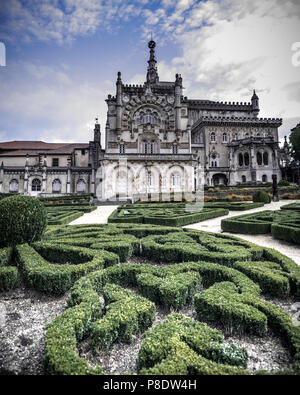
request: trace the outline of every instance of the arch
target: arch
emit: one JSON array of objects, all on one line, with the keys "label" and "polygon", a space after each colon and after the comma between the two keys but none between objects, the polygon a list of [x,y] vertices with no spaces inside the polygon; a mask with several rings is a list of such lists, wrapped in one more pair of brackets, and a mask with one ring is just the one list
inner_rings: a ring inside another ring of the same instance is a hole
[{"label": "arch", "polygon": [[242,152],[241,154],[240,152],[238,156],[239,166],[243,166],[244,162],[244,158]]},{"label": "arch", "polygon": [[148,152],[148,145],[146,140],[142,140],[141,143],[141,151],[143,154],[147,154]]},{"label": "arch", "polygon": [[225,131],[222,136],[222,140],[224,144],[225,143],[227,142],[227,134]]},{"label": "arch", "polygon": [[151,107],[147,106],[143,106],[143,107],[138,108],[133,115],[134,119],[135,118],[138,125],[145,125],[149,124],[154,125],[159,125],[161,121],[162,118],[160,114],[158,109],[157,109],[152,106]]},{"label": "arch", "polygon": [[249,138],[249,133],[247,131],[245,134],[245,138]]},{"label": "arch", "polygon": [[262,182],[264,183],[268,181],[267,176],[265,173],[262,177]]},{"label": "arch", "polygon": [[238,140],[238,133],[235,133],[234,136],[234,140]]},{"label": "arch", "polygon": [[31,186],[31,190],[34,192],[40,192],[41,190],[41,183],[40,179],[36,178],[32,180]]},{"label": "arch", "polygon": [[150,145],[150,153],[152,154],[156,154],[157,152],[157,144],[156,140],[151,140]]},{"label": "arch", "polygon": [[227,185],[228,181],[228,180],[225,174],[221,173],[217,173],[219,174],[214,174],[212,178],[212,182],[214,186],[221,185]]},{"label": "arch", "polygon": [[17,179],[12,179],[9,184],[9,192],[15,193],[13,192],[18,192],[19,188],[19,183]]},{"label": "arch", "polygon": [[257,163],[258,165],[262,165],[262,156],[261,152],[257,152]]},{"label": "arch", "polygon": [[59,179],[55,179],[52,184],[52,192],[55,193],[61,193],[61,181]]},{"label": "arch", "polygon": [[212,142],[216,142],[216,133],[214,132],[212,132],[210,136],[210,141]]},{"label": "arch", "polygon": [[244,164],[245,166],[249,166],[250,161],[249,154],[247,151],[244,155]]},{"label": "arch", "polygon": [[242,178],[242,183],[248,182],[247,181],[246,176],[244,175],[242,175],[241,180]]},{"label": "arch", "polygon": [[268,152],[265,151],[263,154],[263,161],[264,165],[268,165],[269,163],[269,156]]},{"label": "arch", "polygon": [[79,193],[85,193],[86,191],[86,183],[83,179],[79,179],[77,182],[76,187],[76,191]]}]

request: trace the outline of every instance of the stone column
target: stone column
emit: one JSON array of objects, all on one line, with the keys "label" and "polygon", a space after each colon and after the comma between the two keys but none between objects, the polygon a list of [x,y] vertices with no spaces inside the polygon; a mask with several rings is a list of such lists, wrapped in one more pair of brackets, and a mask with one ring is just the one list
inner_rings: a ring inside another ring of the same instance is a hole
[{"label": "stone column", "polygon": [[121,72],[118,72],[118,76],[116,84],[116,117],[117,115],[116,122],[116,128],[117,134],[120,134],[121,133],[121,129],[122,109],[122,87]]},{"label": "stone column", "polygon": [[4,166],[2,161],[0,169],[0,192],[4,192],[3,184],[4,178]]},{"label": "stone column", "polygon": [[67,193],[71,193],[71,171],[70,167],[68,167],[67,172],[67,186],[66,191]]},{"label": "stone column", "polygon": [[92,170],[90,182],[90,193],[94,195],[95,193],[95,170],[93,165]]},{"label": "stone column", "polygon": [[182,80],[181,75],[177,74],[176,73],[175,88],[175,106],[174,104],[175,110],[175,129],[176,133],[181,131],[181,96],[182,84]]},{"label": "stone column", "polygon": [[28,194],[29,191],[27,190],[29,189],[28,180],[29,166],[28,168],[29,162],[29,158],[27,154],[26,159],[25,165],[24,182],[24,193],[25,195]]},{"label": "stone column", "polygon": [[45,193],[47,188],[46,181],[47,183],[47,167],[46,160],[44,160],[43,168],[42,179],[42,193]]}]

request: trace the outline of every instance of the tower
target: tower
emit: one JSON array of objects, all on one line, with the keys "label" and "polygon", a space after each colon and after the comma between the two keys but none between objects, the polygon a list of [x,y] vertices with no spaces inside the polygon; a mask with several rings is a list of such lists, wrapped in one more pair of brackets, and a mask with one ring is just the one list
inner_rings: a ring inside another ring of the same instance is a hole
[{"label": "tower", "polygon": [[257,95],[255,89],[253,92],[253,95],[251,99],[252,107],[253,111],[254,111],[256,116],[257,116],[260,110],[259,107],[259,99]]},{"label": "tower", "polygon": [[155,58],[155,49],[156,45],[155,41],[151,39],[148,44],[148,46],[150,50],[150,56],[148,61],[147,78],[147,83],[150,84],[154,84],[158,82],[159,80],[159,78],[157,68],[156,66],[157,62]]}]

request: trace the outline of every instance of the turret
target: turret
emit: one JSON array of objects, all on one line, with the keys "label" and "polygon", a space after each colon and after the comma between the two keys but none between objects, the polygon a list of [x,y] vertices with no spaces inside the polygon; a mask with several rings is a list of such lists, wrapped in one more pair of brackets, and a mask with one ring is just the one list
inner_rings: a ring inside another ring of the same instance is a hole
[{"label": "turret", "polygon": [[100,124],[98,122],[98,118],[95,119],[94,137],[94,142],[99,143],[101,146],[101,139]]},{"label": "turret", "polygon": [[117,134],[120,134],[121,132],[121,128],[122,108],[122,87],[121,72],[118,72],[118,75],[116,85],[116,116],[117,114],[116,121],[116,128]]},{"label": "turret", "polygon": [[175,106],[174,104],[175,110],[175,130],[176,132],[180,132],[181,130],[181,105],[182,85],[182,78],[180,74],[176,74],[175,85]]},{"label": "turret", "polygon": [[252,110],[254,111],[256,116],[257,116],[260,110],[259,107],[259,99],[254,89],[253,94],[253,95],[251,99],[252,106]]}]

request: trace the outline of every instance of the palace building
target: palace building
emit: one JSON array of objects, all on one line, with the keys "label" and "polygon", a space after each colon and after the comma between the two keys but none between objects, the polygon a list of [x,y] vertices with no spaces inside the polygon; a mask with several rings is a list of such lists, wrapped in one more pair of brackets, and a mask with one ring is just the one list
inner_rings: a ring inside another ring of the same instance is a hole
[{"label": "palace building", "polygon": [[177,74],[172,82],[160,81],[155,54],[156,43],[152,40],[147,44],[150,50],[145,84],[141,85],[129,85],[123,83],[120,71],[117,77],[115,95],[109,94],[106,100],[108,109],[105,130],[105,147],[101,147],[100,125],[96,122],[94,133],[94,140],[86,144],[56,144],[37,141],[14,141],[0,143],[0,192],[19,192],[33,195],[40,194],[79,193],[88,192],[98,196],[98,200],[106,200],[116,196],[131,196],[148,192],[163,193],[182,191],[194,191],[206,185],[235,185],[246,182],[257,184],[272,181],[272,175],[277,175],[277,181],[281,179],[279,160],[278,129],[282,123],[282,119],[268,118],[259,118],[260,105],[258,95],[254,92],[250,102],[244,103],[189,99],[183,95],[183,80],[181,75]]}]

